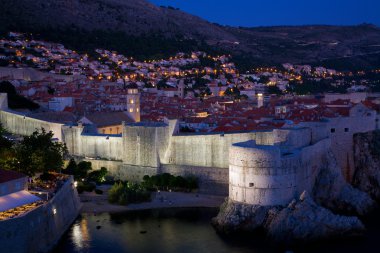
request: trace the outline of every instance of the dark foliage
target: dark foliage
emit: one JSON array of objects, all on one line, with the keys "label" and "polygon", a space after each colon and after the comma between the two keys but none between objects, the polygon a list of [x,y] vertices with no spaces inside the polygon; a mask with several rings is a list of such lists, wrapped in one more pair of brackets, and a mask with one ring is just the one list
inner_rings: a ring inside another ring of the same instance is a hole
[{"label": "dark foliage", "polygon": [[15,88],[11,83],[7,81],[4,81],[0,83],[0,93],[7,93],[8,95],[8,104],[9,108],[14,109],[24,109],[35,110],[39,108],[39,105],[28,99],[18,94],[17,93]]},{"label": "dark foliage", "polygon": [[92,166],[91,162],[82,161],[77,164],[74,159],[71,159],[65,170],[63,171],[66,175],[67,174],[73,175],[75,180],[81,180],[87,178],[88,172],[88,171],[92,170]]},{"label": "dark foliage", "polygon": [[185,178],[180,176],[175,176],[168,173],[165,173],[157,175],[151,176],[145,175],[143,178],[143,182],[142,184],[145,188],[153,190],[165,190],[186,191],[190,191],[198,188],[198,183],[196,178],[194,177],[189,177]]},{"label": "dark foliage", "polygon": [[136,203],[148,201],[150,200],[150,192],[145,189],[142,185],[134,183],[126,182],[116,182],[108,192],[108,199],[110,203],[114,203],[122,205],[126,205],[132,203]]}]

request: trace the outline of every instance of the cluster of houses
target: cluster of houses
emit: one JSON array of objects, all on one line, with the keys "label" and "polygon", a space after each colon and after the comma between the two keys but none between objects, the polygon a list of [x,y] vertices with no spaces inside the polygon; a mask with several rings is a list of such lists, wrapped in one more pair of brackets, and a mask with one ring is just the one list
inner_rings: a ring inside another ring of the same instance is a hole
[{"label": "cluster of houses", "polygon": [[[294,81],[302,83],[305,78],[311,78],[315,80],[334,79],[339,85],[339,79],[354,74],[340,72],[330,69],[305,65],[283,64],[283,68],[257,68],[243,74],[239,73],[229,55],[211,56],[203,52],[194,52],[190,54],[180,53],[168,59],[141,61],[111,51],[100,49],[96,50],[96,57],[78,53],[59,44],[29,39],[22,33],[10,33],[8,37],[0,39],[0,59],[8,61],[8,67],[19,70],[27,67],[37,69],[41,75],[37,78],[27,78],[23,75],[10,75],[8,71],[0,70],[0,81],[10,81],[20,94],[38,103],[42,108],[32,117],[69,124],[84,124],[97,126],[92,130],[102,134],[121,134],[121,122],[152,121],[162,121],[175,118],[180,120],[181,130],[185,132],[225,132],[269,129],[306,121],[318,121],[324,118],[339,117],[346,115],[349,109],[360,103],[372,109],[378,110],[379,99],[375,94],[357,93],[360,99],[352,100],[351,95],[331,99],[331,95],[301,97],[286,93],[289,82]],[[272,96],[267,89],[275,85],[285,96]]]}]

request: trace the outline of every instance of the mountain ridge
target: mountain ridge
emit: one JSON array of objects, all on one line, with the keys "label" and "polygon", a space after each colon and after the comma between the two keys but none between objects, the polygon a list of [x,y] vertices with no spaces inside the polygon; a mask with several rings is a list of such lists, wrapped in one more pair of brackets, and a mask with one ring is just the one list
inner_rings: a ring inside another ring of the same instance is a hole
[{"label": "mountain ridge", "polygon": [[207,44],[210,48],[227,52],[250,61],[254,61],[272,64],[278,64],[286,62],[297,63],[316,63],[328,61],[344,61],[343,65],[349,63],[366,66],[380,65],[379,59],[380,53],[380,28],[374,25],[340,26],[319,25],[256,27],[251,28],[224,26],[215,24],[173,8],[167,8],[159,7],[145,0],[11,0],[0,0],[0,26],[1,30],[29,31],[38,32],[47,29],[78,29],[89,32],[95,31],[116,32],[123,33],[128,36],[140,37],[161,36],[169,41],[191,40]]}]

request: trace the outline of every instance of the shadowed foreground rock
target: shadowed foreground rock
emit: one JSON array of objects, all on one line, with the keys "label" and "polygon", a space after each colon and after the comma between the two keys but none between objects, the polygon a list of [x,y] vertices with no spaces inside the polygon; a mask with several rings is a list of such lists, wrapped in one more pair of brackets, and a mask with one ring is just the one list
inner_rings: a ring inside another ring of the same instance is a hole
[{"label": "shadowed foreground rock", "polygon": [[357,236],[364,234],[365,228],[361,221],[356,217],[335,215],[329,210],[318,205],[304,192],[298,201],[292,201],[288,207],[268,207],[249,205],[227,201],[222,205],[220,213],[214,218],[212,222],[217,231],[224,233],[239,232],[237,231],[254,232],[263,229],[269,238],[277,242],[285,243],[306,242],[337,237]]},{"label": "shadowed foreground rock", "polygon": [[335,157],[330,150],[327,155],[326,161],[323,161],[324,166],[317,177],[313,190],[313,198],[318,204],[331,210],[336,213],[351,215],[358,215],[362,216],[367,214],[373,210],[376,204],[367,193],[359,190],[353,187],[345,181],[340,168],[337,163]]},{"label": "shadowed foreground rock", "polygon": [[372,199],[380,200],[380,131],[372,131],[372,132],[357,134],[354,137],[354,150],[355,172],[353,181],[353,185],[359,189],[371,195]]},{"label": "shadowed foreground rock", "polygon": [[309,196],[302,196],[298,202],[292,202],[288,207],[281,210],[276,215],[272,215],[273,217],[266,226],[266,230],[270,238],[272,238],[276,241],[289,243],[294,242],[298,242],[313,241],[337,237],[357,236],[364,233],[365,228],[361,221],[357,217],[349,216],[342,216],[333,214],[330,210],[317,205]]}]

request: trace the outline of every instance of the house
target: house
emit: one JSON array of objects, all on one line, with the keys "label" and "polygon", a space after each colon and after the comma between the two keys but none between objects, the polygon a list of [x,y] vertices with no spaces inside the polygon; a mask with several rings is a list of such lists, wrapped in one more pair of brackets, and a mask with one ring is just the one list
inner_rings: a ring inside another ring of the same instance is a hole
[{"label": "house", "polygon": [[97,112],[92,114],[84,116],[78,121],[78,123],[96,128],[97,132],[101,134],[122,134],[122,122],[131,123],[136,122],[125,112]]},{"label": "house", "polygon": [[71,107],[74,105],[74,101],[73,97],[67,96],[57,96],[52,98],[51,98],[48,103],[48,106],[50,110],[55,111],[62,111],[67,107]]},{"label": "house", "polygon": [[26,175],[14,171],[4,170],[0,169],[0,221],[1,219],[1,212],[7,211],[14,208],[35,202],[42,200],[27,191],[27,185],[28,179]]},{"label": "house", "polygon": [[23,174],[14,171],[4,170],[0,169],[0,197],[16,192],[27,189],[27,178],[28,177]]}]

